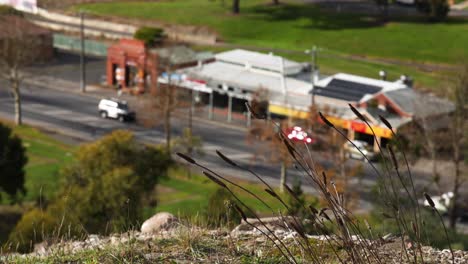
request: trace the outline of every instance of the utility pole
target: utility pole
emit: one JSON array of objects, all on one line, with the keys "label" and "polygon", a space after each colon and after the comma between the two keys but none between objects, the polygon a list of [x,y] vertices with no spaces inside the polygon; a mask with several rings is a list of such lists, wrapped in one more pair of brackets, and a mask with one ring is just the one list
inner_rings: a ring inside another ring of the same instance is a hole
[{"label": "utility pole", "polygon": [[281,88],[283,92],[284,100],[284,106],[287,110],[288,125],[291,126],[292,124],[291,110],[289,105],[288,98],[288,94],[286,82],[284,59],[283,57],[280,57],[281,69],[281,74],[280,78],[281,82]]},{"label": "utility pole", "polygon": [[[190,92],[190,101],[189,110],[188,129],[188,136],[187,134],[188,146],[187,150],[189,156],[192,156],[193,148],[193,132],[192,130],[193,126],[192,122],[193,116],[194,100],[193,95],[193,89],[191,89]],[[191,169],[190,165],[187,169],[188,174],[188,178],[191,178]]]},{"label": "utility pole", "polygon": [[313,107],[315,104],[314,91],[315,79],[315,75],[318,68],[317,65],[317,50],[316,46],[313,46],[311,50],[307,50],[306,53],[310,53],[311,55],[311,83],[312,101],[311,103]]},{"label": "utility pole", "polygon": [[189,131],[188,135],[190,142],[189,146],[188,147],[188,154],[191,156],[193,150],[192,141],[192,134],[193,122],[192,124],[193,116],[194,102],[193,89],[191,89],[190,92],[190,102],[191,100],[189,107],[189,118],[188,129]]},{"label": "utility pole", "polygon": [[84,28],[84,12],[80,10],[80,42],[81,46],[80,53],[80,65],[81,77],[80,84],[81,92],[86,92],[86,78],[85,59],[85,47]]}]

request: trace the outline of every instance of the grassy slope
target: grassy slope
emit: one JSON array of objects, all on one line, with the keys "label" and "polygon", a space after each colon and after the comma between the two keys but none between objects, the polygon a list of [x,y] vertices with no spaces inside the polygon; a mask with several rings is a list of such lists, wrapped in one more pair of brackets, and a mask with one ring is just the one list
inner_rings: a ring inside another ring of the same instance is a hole
[{"label": "grassy slope", "polygon": [[[27,126],[13,127],[14,133],[18,135],[23,141],[23,143],[26,148],[29,161],[26,167],[26,184],[27,194],[25,198],[26,201],[33,201],[38,198],[41,193],[46,197],[53,195],[59,184],[58,171],[66,164],[72,161],[72,154],[75,148],[55,140],[37,129]],[[179,168],[170,170],[168,178],[162,180],[157,194],[158,200],[158,207],[146,210],[147,216],[156,212],[167,211],[177,215],[192,216],[202,212],[208,203],[209,196],[216,190],[217,186],[200,174],[193,174],[191,178],[186,177],[187,173],[184,169]],[[273,198],[264,192],[262,186],[245,182],[235,181],[238,183],[256,193],[269,204],[273,204],[275,208],[281,208],[280,204]],[[241,194],[240,196],[245,200],[248,205],[262,213],[268,213],[267,209],[264,205],[248,196]]]},{"label": "grassy slope", "polygon": [[[169,178],[162,180],[158,189],[158,207],[146,211],[147,217],[156,212],[166,211],[184,217],[193,217],[205,210],[210,196],[218,187],[204,176],[197,174],[192,174],[190,180],[187,176],[186,170],[179,169],[170,171]],[[259,184],[254,184],[243,181],[232,180],[256,194],[274,209],[278,209],[283,208],[279,202],[264,191],[265,187]],[[243,192],[239,192],[232,188],[239,196],[248,206],[257,210],[260,214],[271,215],[271,212],[262,203]],[[313,197],[309,196],[307,198],[308,203],[313,201]],[[283,201],[287,201],[287,197],[283,197]]]},{"label": "grassy slope", "polygon": [[144,2],[121,2],[86,4],[79,7],[95,13],[147,19],[187,25],[206,25],[220,33],[225,41],[233,43],[278,48],[292,49],[301,51],[315,45],[349,54],[358,54],[379,57],[399,58],[405,60],[411,60],[453,63],[466,53],[465,45],[468,41],[468,35],[462,33],[468,31],[468,22],[452,19],[445,23],[431,24],[420,21],[405,21],[393,22],[383,25],[365,17],[354,15],[343,15],[327,14],[311,5],[298,4],[295,0],[285,0],[286,4],[277,7],[263,4],[270,1],[258,0],[241,1],[241,16],[229,15],[229,1],[226,1],[226,6],[221,6],[220,1],[194,0],[174,0],[172,1]]},{"label": "grassy slope", "polygon": [[[376,62],[352,61],[339,58],[341,56],[350,54],[378,58],[395,58],[407,61],[411,61],[454,64],[458,62],[463,55],[468,55],[464,45],[468,42],[468,34],[460,34],[468,30],[468,22],[456,20],[437,24],[427,24],[420,21],[408,21],[392,22],[382,26],[371,19],[355,15],[345,15],[327,14],[313,6],[300,4],[293,0],[282,1],[288,3],[278,7],[263,4],[270,1],[260,0],[241,1],[241,14],[237,16],[229,14],[229,0],[223,8],[219,1],[195,0],[174,0],[172,1],[146,2],[121,2],[88,4],[77,6],[94,13],[152,20],[179,24],[207,26],[218,32],[224,41],[239,45],[246,45],[254,47],[285,49],[298,51],[294,54],[288,53],[280,54],[299,61],[310,61],[310,56],[303,54],[304,50],[316,45],[323,48],[318,54],[318,62],[322,73],[331,74],[338,72],[344,72],[376,78],[379,70],[386,70],[390,80],[397,79],[402,73],[413,77],[416,87],[423,87],[444,94],[441,88],[446,85],[448,73],[440,70],[432,72],[423,71],[411,66],[399,66]],[[224,50],[230,48],[198,47],[207,50]]]},{"label": "grassy slope", "polygon": [[[21,138],[26,149],[26,153],[28,158],[28,162],[25,168],[26,173],[25,180],[25,185],[27,192],[25,198],[25,202],[32,202],[42,195],[47,198],[53,195],[58,186],[59,180],[57,173],[63,165],[71,161],[71,154],[75,148],[55,140],[49,136],[34,128],[27,126],[14,127],[11,123],[0,120],[1,124],[6,124],[13,128],[13,132]],[[0,205],[0,244],[7,239],[9,233],[21,216],[23,212],[24,208],[17,206],[8,206],[9,202],[5,195],[2,201],[3,205]]]},{"label": "grassy slope", "polygon": [[57,188],[59,180],[57,174],[60,168],[65,164],[71,161],[74,148],[56,140],[34,128],[27,126],[13,127],[14,133],[18,135],[22,140],[27,152],[28,160],[25,170],[26,171],[25,184],[27,191],[25,199],[27,201],[32,201],[38,198],[41,194],[46,197],[50,197]]}]

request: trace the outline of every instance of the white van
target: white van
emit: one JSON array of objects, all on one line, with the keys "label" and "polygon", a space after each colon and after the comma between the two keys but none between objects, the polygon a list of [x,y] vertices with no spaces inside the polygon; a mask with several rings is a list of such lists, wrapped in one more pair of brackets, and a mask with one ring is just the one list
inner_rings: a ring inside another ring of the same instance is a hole
[{"label": "white van", "polygon": [[101,99],[98,106],[99,113],[102,118],[112,118],[117,119],[121,122],[134,120],[135,116],[134,112],[129,110],[127,102],[119,100],[119,99],[112,98],[110,99]]},{"label": "white van", "polygon": [[363,161],[367,161],[363,155],[364,154],[367,158],[367,159],[371,161],[375,159],[377,157],[376,153],[373,152],[371,147],[367,142],[359,140],[352,140],[352,144],[348,141],[345,143],[344,148],[349,158],[363,160]]}]

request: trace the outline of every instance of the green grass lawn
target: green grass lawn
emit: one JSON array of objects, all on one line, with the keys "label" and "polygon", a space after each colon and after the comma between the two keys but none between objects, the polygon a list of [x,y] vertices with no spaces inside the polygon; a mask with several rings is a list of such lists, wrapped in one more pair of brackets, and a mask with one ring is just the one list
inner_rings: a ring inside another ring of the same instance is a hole
[{"label": "green grass lawn", "polygon": [[[25,202],[34,201],[41,195],[47,198],[52,196],[58,188],[60,180],[58,173],[63,166],[72,161],[75,147],[59,142],[48,135],[35,128],[27,126],[22,126],[18,127],[13,127],[13,132],[21,138],[26,149],[28,158],[28,162],[25,169],[26,171],[25,184],[27,191]],[[192,217],[203,212],[206,208],[210,196],[218,187],[205,177],[199,174],[193,174],[189,179],[187,176],[187,171],[180,167],[170,169],[168,178],[162,179],[158,187],[157,196],[158,204],[156,208],[148,208],[144,211],[147,217],[157,212],[166,211],[178,215],[186,217]],[[274,208],[281,208],[280,203],[265,192],[262,185],[254,184],[244,181],[234,180],[258,195]],[[240,196],[247,204],[256,210],[261,214],[268,214],[269,210],[263,204],[242,192],[239,192]],[[9,203],[5,199],[2,203]],[[307,197],[311,201],[311,197]]]},{"label": "green grass lawn", "polygon": [[25,147],[27,152],[28,162],[25,168],[26,173],[25,180],[25,185],[27,192],[25,197],[25,201],[33,201],[41,195],[47,198],[53,194],[59,185],[58,173],[60,168],[72,160],[73,147],[58,141],[38,130],[29,126],[22,126],[18,127],[13,127],[13,132],[21,138]]},{"label": "green grass lawn", "polygon": [[[161,181],[158,187],[156,195],[157,195],[158,205],[154,208],[147,208],[144,215],[148,217],[157,212],[169,212],[178,216],[192,218],[203,213],[206,209],[210,196],[215,192],[218,187],[205,176],[198,174],[193,174],[188,178],[186,170],[179,167],[171,170],[168,178]],[[264,191],[265,187],[260,184],[250,182],[230,179],[234,182],[253,192],[257,195],[275,210],[284,208],[279,201],[272,197]],[[234,187],[230,189],[237,193],[240,199],[247,205],[261,215],[272,215],[272,212],[262,203],[246,193]],[[310,196],[306,196],[306,200],[308,204],[315,202],[314,197]],[[283,201],[288,201],[286,193],[283,197]]]},{"label": "green grass lawn", "polygon": [[[284,0],[281,6],[267,5],[271,1],[263,0],[241,1],[241,15],[230,15],[230,1],[225,1],[226,5],[222,6],[220,1],[196,0],[163,0],[155,2],[117,2],[84,4],[75,7],[97,14],[143,19],[187,25],[207,26],[218,33],[224,41],[236,45],[245,45],[253,48],[272,49],[286,49],[294,52],[277,54],[299,61],[310,61],[310,56],[303,53],[305,49],[309,49],[314,45],[319,46],[318,59],[320,70],[323,74],[332,74],[342,72],[377,78],[380,70],[387,71],[389,80],[394,80],[403,74],[411,76],[415,81],[415,86],[433,91],[444,97],[444,87],[449,83],[453,72],[439,70],[428,71],[409,65],[398,65],[381,62],[370,62],[357,59],[353,60],[343,59],[343,56],[356,55],[373,59],[386,58],[396,59],[408,62],[447,64],[459,63],[468,53],[465,47],[468,42],[468,34],[461,34],[468,31],[468,21],[452,19],[444,23],[427,23],[420,19],[403,19],[385,24],[378,23],[375,19],[356,15],[341,15],[326,13],[311,5],[304,5],[295,0]],[[218,51],[231,49],[226,47],[198,46],[197,49]]]},{"label": "green grass lawn", "polygon": [[408,61],[451,63],[457,62],[462,56],[467,55],[466,48],[468,41],[468,24],[466,20],[451,19],[443,23],[428,23],[424,20],[403,18],[397,21],[384,24],[379,23],[375,19],[358,15],[340,15],[327,13],[318,9],[312,5],[307,5],[295,0],[282,0],[283,4],[279,6],[269,6],[270,0],[257,0],[241,1],[241,15],[230,15],[230,1],[224,1],[227,5],[221,6],[222,1],[196,0],[176,0],[164,1],[152,2],[118,2],[85,4],[77,7],[92,13],[153,20],[178,24],[207,26],[219,33],[224,41],[237,44],[289,49],[300,51],[307,49],[314,45],[348,54],[356,54],[375,57],[397,58]]}]

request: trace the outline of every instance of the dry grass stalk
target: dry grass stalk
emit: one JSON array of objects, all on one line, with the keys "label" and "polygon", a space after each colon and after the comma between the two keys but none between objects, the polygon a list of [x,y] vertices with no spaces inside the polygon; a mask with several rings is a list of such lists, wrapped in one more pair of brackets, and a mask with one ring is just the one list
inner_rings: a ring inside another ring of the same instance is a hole
[{"label": "dry grass stalk", "polygon": [[[234,207],[245,222],[260,232],[273,243],[288,261],[292,263],[298,263],[296,257],[291,251],[255,213],[252,209],[245,205],[229,187],[233,186],[240,189],[266,205],[278,218],[287,223],[290,229],[299,235],[299,240],[294,240],[301,250],[304,259],[317,263],[323,263],[318,253],[324,250],[325,245],[330,246],[334,254],[341,263],[383,263],[375,247],[375,243],[365,239],[365,233],[369,233],[373,239],[372,228],[365,219],[363,225],[346,206],[343,193],[339,191],[335,183],[329,180],[325,172],[317,170],[309,150],[308,157],[301,153],[280,129],[276,136],[281,140],[296,166],[310,183],[315,187],[319,194],[326,202],[327,206],[319,210],[312,206],[303,207],[311,213],[313,225],[317,231],[325,237],[325,243],[319,244],[319,248],[311,245],[303,224],[295,216],[293,222],[288,222],[281,212],[275,212],[263,200],[253,193],[204,166],[184,154],[178,153],[181,158],[203,170],[205,175],[215,183],[229,191],[238,202],[255,217],[263,228],[261,229],[249,222],[243,209],[236,205]],[[403,177],[399,171],[399,165],[397,156],[392,146],[387,147],[390,159],[384,155],[384,151],[381,145],[377,142],[383,161],[383,169],[379,170],[370,161],[366,155],[361,152],[378,176],[385,183],[381,195],[387,211],[382,214],[395,223],[400,231],[402,240],[402,251],[405,255],[407,261],[417,263],[424,262],[421,249],[422,241],[421,231],[423,224],[417,201],[417,196],[406,156],[402,153],[408,172],[408,178]],[[252,174],[266,186],[265,192],[279,201],[288,210],[288,206],[280,197],[263,179],[254,172],[237,163],[220,152],[216,151],[217,155],[228,164]],[[350,139],[340,130],[335,127],[320,111],[318,114],[323,123],[335,131],[360,151]],[[420,253],[408,251],[405,244],[404,237],[410,237]],[[376,136],[367,120],[357,109],[350,105],[351,110],[370,128],[375,140]],[[391,124],[384,118],[380,117],[382,121],[392,132],[395,139],[397,150],[401,152],[400,143],[392,128]],[[298,200],[298,198],[286,183],[283,187],[291,198]],[[337,245],[346,252],[347,258],[343,259],[336,249]],[[399,202],[402,197],[411,201],[409,205],[404,205]],[[428,195],[424,194],[429,203],[435,210],[434,203]],[[251,107],[246,105],[254,117],[261,117],[253,112]],[[408,179],[411,186],[411,191],[405,184]],[[448,235],[444,224],[444,228],[448,239]]]}]

